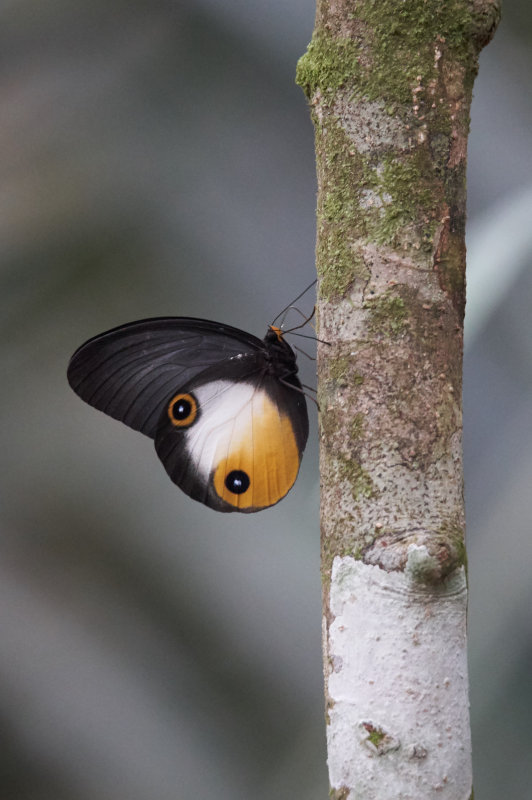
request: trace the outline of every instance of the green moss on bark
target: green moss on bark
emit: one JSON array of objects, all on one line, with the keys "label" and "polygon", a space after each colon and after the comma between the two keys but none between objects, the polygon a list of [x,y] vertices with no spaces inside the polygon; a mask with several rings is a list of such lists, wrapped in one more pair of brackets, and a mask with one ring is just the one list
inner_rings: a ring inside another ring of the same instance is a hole
[{"label": "green moss on bark", "polygon": [[454,568],[464,566],[467,572],[467,553],[465,543],[465,534],[463,526],[453,521],[449,521],[442,524],[437,534],[442,536],[443,540],[447,542],[454,556]]},{"label": "green moss on bark", "polygon": [[330,125],[318,128],[316,137],[318,166],[322,179],[322,189],[317,210],[318,235],[317,262],[320,273],[320,296],[325,297],[342,296],[356,279],[366,280],[368,273],[357,245],[360,238],[364,233],[364,217],[360,214],[359,203],[360,194],[369,183],[368,168],[362,156],[353,149],[346,134],[337,122],[333,121]]},{"label": "green moss on bark", "polygon": [[460,0],[411,0],[401,5],[395,0],[366,0],[358,5],[356,15],[371,32],[371,64],[362,72],[360,89],[364,95],[370,98],[382,98],[400,104],[409,104],[412,100],[412,91],[417,86],[437,79],[437,63],[435,47],[447,51],[453,60],[468,61],[474,55],[471,35],[474,25],[471,10]]},{"label": "green moss on bark", "polygon": [[[356,11],[348,14],[347,25],[351,24],[354,32],[353,38],[332,35],[324,25],[317,28],[305,54],[299,60],[296,73],[296,81],[311,99],[318,90],[326,96],[343,86],[349,86],[355,94],[371,99],[384,99],[392,110],[394,104],[403,105],[411,102],[413,89],[421,82],[425,84],[437,78],[437,62],[435,47],[448,52],[451,58],[466,62],[475,57],[472,33],[479,25],[470,8],[459,0],[410,0],[402,5],[395,0],[366,0],[357,4]],[[366,36],[371,42],[371,59],[364,57],[363,40]]]},{"label": "green moss on bark", "polygon": [[326,380],[330,390],[334,393],[336,389],[348,385],[362,385],[364,378],[356,372],[354,360],[352,356],[344,354],[331,356],[327,363],[328,367],[328,372]]},{"label": "green moss on bark", "polygon": [[330,800],[349,800],[350,790],[345,787],[339,789],[335,789],[331,788],[329,792],[329,796]]},{"label": "green moss on bark", "polygon": [[[412,246],[428,254],[432,249],[442,210],[443,194],[458,226],[464,201],[457,201],[457,183],[464,182],[463,169],[458,168],[454,177],[448,166],[454,104],[441,97],[442,63],[463,66],[459,79],[469,91],[476,71],[477,39],[481,31],[493,28],[498,16],[495,9],[490,19],[478,18],[471,5],[458,0],[409,0],[408,4],[390,0],[360,0],[354,12],[333,10],[326,4],[319,6],[318,23],[309,47],[298,63],[296,79],[312,102],[322,106],[328,125],[321,124],[322,115],[315,114],[318,160],[323,159],[325,183],[318,215],[319,229],[317,255],[321,298],[328,299],[344,295],[355,279],[368,277],[359,249],[364,240],[412,251]],[[340,89],[349,101],[349,95],[378,103],[389,112],[401,118],[411,131],[411,152],[385,154],[378,164],[358,151],[331,111]],[[442,263],[443,278],[455,294],[463,288],[463,252],[454,259],[450,253]],[[362,202],[365,188],[374,194],[378,202]],[[423,129],[420,141],[415,130]],[[344,33],[351,28],[351,39]]]},{"label": "green moss on bark", "polygon": [[296,82],[305,92],[310,100],[318,88],[323,93],[328,95],[344,85],[351,85],[359,70],[358,57],[360,52],[358,43],[350,39],[333,37],[327,34],[315,32],[305,54],[299,59],[296,70]]},{"label": "green moss on bark", "polygon": [[371,742],[377,750],[387,737],[386,733],[380,729],[370,725],[365,726],[368,731],[367,741]]},{"label": "green moss on bark", "polygon": [[349,432],[351,439],[351,441],[359,439],[362,435],[364,430],[365,420],[364,414],[359,412],[354,415],[349,425]]},{"label": "green moss on bark", "polygon": [[368,300],[364,303],[364,307],[370,311],[370,317],[368,327],[371,332],[378,333],[388,337],[397,336],[404,332],[408,327],[408,313],[403,298],[389,291],[377,296],[374,300]]},{"label": "green moss on bark", "polygon": [[412,153],[400,158],[389,156],[385,157],[378,171],[378,192],[384,200],[381,213],[376,216],[371,227],[372,238],[379,244],[399,244],[396,240],[398,232],[408,226],[414,226],[417,240],[424,249],[431,250],[438,206],[439,180],[434,186],[432,160],[427,150],[421,147]]},{"label": "green moss on bark", "polygon": [[330,298],[336,296],[343,296],[358,277],[364,279],[368,276],[363,259],[357,251],[356,245],[348,241],[342,231],[331,227],[320,236],[317,247],[317,262],[321,267],[320,297]]},{"label": "green moss on bark", "polygon": [[328,363],[329,371],[329,379],[335,384],[340,386],[342,385],[346,385],[350,366],[350,357],[343,355],[330,359]]},{"label": "green moss on bark", "polygon": [[338,460],[339,473],[340,477],[348,482],[353,499],[356,500],[362,497],[368,498],[376,496],[377,492],[369,473],[361,466],[360,462],[353,458],[350,459],[344,458]]}]

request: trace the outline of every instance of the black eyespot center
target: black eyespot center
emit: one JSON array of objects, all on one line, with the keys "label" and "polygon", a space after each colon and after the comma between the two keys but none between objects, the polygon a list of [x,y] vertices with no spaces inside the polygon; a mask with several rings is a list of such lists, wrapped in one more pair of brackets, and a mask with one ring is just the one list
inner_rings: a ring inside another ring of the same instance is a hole
[{"label": "black eyespot center", "polygon": [[173,410],[172,412],[175,419],[182,420],[186,419],[190,414],[192,406],[189,400],[183,398],[175,402],[173,406]]},{"label": "black eyespot center", "polygon": [[247,491],[250,485],[250,479],[247,473],[241,470],[233,470],[228,473],[225,479],[225,485],[228,490],[229,491],[234,494],[242,494]]},{"label": "black eyespot center", "polygon": [[198,407],[196,399],[192,394],[180,393],[172,398],[168,405],[168,416],[172,424],[176,427],[188,427],[196,420],[198,412]]}]

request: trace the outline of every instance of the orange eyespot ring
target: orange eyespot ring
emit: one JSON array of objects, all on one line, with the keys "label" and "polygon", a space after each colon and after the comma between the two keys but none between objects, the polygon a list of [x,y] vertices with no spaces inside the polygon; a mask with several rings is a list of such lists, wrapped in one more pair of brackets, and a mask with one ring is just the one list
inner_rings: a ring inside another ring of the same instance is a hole
[{"label": "orange eyespot ring", "polygon": [[167,409],[168,416],[173,426],[182,428],[189,427],[196,420],[198,412],[198,407],[196,399],[192,394],[186,393],[179,393],[172,398],[169,403]]}]

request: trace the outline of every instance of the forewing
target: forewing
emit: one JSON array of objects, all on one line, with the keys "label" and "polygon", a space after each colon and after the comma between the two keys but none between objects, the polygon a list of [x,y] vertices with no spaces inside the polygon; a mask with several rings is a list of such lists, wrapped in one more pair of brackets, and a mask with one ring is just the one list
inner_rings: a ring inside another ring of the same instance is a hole
[{"label": "forewing", "polygon": [[162,413],[155,439],[156,450],[171,479],[191,497],[219,511],[255,512],[275,504],[285,496],[295,482],[308,432],[308,417],[304,398],[295,388],[281,387],[276,379],[263,375],[240,380],[215,379],[181,389],[179,396],[187,397],[197,410],[193,420],[186,428],[171,418],[172,399]]},{"label": "forewing", "polygon": [[68,368],[68,379],[72,388],[85,402],[154,439],[158,421],[169,397],[175,388],[187,384],[197,375],[216,364],[255,354],[261,347],[261,341],[250,334],[232,327],[210,321],[188,318],[158,318],[131,323],[109,331],[87,341],[73,355]]}]

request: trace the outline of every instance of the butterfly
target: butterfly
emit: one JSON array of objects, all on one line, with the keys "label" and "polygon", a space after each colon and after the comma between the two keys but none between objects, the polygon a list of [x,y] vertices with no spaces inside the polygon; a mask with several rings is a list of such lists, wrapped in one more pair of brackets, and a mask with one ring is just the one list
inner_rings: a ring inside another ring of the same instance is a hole
[{"label": "butterfly", "polygon": [[295,482],[308,436],[309,424],[305,396],[297,374],[296,354],[285,340],[282,329],[271,324],[263,339],[223,323],[187,317],[166,317],[142,320],[123,325],[91,338],[76,350],[69,363],[67,375],[71,387],[84,401],[154,440],[156,452],[171,480],[192,498],[218,511],[256,512],[276,504],[286,495]]}]

